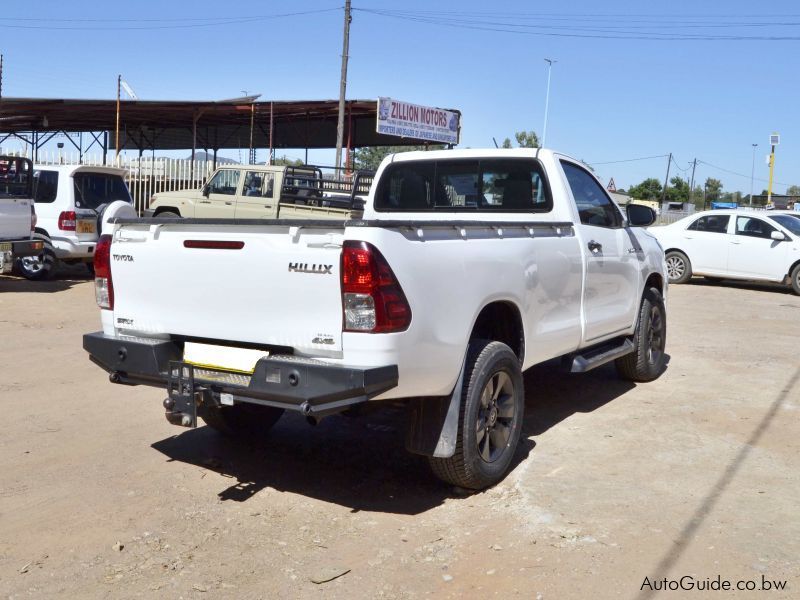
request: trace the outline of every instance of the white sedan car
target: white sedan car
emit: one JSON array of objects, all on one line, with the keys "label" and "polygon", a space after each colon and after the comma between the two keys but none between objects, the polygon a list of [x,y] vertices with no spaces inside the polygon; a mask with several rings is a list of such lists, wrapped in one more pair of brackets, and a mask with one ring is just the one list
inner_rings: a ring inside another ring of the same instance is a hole
[{"label": "white sedan car", "polygon": [[743,209],[706,211],[689,216],[670,225],[652,227],[648,229],[664,247],[669,283],[685,283],[694,275],[701,275],[711,279],[732,279],[766,281],[789,284],[795,293],[800,295],[800,218],[793,215]]}]

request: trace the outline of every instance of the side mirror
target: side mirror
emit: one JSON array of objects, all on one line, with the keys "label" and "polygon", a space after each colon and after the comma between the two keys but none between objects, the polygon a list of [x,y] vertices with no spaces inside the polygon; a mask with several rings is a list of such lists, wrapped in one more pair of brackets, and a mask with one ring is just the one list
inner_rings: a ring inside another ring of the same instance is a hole
[{"label": "side mirror", "polygon": [[209,197],[210,191],[210,187],[207,183],[206,185],[204,185],[201,191],[202,195],[205,197]]},{"label": "side mirror", "polygon": [[771,239],[777,241],[786,241],[787,237],[782,232],[778,231],[772,231],[771,234]]},{"label": "side mirror", "polygon": [[634,227],[645,227],[654,223],[656,219],[656,212],[651,208],[647,206],[633,203],[630,203],[625,207],[628,225]]}]

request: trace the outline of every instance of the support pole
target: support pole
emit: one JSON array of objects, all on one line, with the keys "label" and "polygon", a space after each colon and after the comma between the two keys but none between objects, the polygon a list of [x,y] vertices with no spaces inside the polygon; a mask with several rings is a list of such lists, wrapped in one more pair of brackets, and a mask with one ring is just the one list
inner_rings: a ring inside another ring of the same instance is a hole
[{"label": "support pole", "polygon": [[274,126],[273,109],[274,107],[273,102],[270,102],[270,114],[269,137],[269,153],[268,160],[267,164],[272,165],[273,161],[273,151],[274,153],[273,140]]},{"label": "support pole", "polygon": [[115,163],[118,164],[119,155],[120,151],[119,140],[120,116],[120,108],[121,86],[121,74],[119,74],[117,84],[116,112],[115,139]]},{"label": "support pole", "polygon": [[693,202],[693,195],[694,181],[696,165],[697,163],[697,159],[695,158],[693,162],[692,172],[690,184],[689,197],[689,201],[691,205]]},{"label": "support pole", "polygon": [[337,129],[337,140],[335,160],[335,165],[338,170],[341,166],[341,162],[344,133],[345,102],[346,94],[347,72],[349,53],[349,34],[351,19],[351,0],[346,0],[344,10],[344,28],[340,88]]},{"label": "support pole", "polygon": [[768,193],[767,204],[768,206],[772,204],[772,192],[774,171],[775,157],[775,145],[771,145],[771,149],[769,166],[770,168],[769,176]]},{"label": "support pole", "polygon": [[254,149],[253,144],[254,122],[255,105],[253,101],[251,104],[250,126],[249,147],[249,164],[254,164],[255,162]]}]

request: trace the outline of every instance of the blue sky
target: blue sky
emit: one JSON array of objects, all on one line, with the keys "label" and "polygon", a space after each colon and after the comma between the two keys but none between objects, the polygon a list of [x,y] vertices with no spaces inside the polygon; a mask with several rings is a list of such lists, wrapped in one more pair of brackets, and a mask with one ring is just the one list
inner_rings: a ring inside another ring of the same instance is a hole
[{"label": "blue sky", "polygon": [[[484,147],[524,129],[542,132],[547,72],[544,57],[559,61],[553,66],[547,145],[593,164],[674,153],[671,174],[688,175],[689,160],[700,159],[694,179],[721,178],[727,191],[749,192],[753,142],[758,144],[755,163],[756,193],[766,186],[769,133],[779,131],[782,142],[776,153],[775,192],[782,193],[787,184],[800,184],[800,40],[615,39],[565,36],[666,34],[800,37],[800,5],[784,0],[763,4],[735,0],[658,3],[610,0],[602,3],[568,0],[559,3],[458,0],[389,2],[381,0],[353,0],[348,98],[390,97],[463,111],[462,147]],[[192,4],[146,0],[129,3],[39,0],[32,2],[5,2],[0,20],[0,51],[5,57],[3,96],[114,98],[117,73],[122,73],[141,99],[219,99],[240,95],[242,90],[262,94],[262,99],[326,99],[338,97],[343,0],[296,0],[289,2],[241,0],[225,3],[195,0]],[[626,188],[650,176],[664,179],[667,159],[656,159],[595,165],[598,175]],[[333,9],[277,19],[262,18],[273,14]],[[331,153],[311,153],[311,161],[332,162]],[[366,11],[406,11],[405,18]],[[519,29],[520,24],[545,25],[546,29]],[[211,26],[200,26],[200,19],[215,19]]]}]

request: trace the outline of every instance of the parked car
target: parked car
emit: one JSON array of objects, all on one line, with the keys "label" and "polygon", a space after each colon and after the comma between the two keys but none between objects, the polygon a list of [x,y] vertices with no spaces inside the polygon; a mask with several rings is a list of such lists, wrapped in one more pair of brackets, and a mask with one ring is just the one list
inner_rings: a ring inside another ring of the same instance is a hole
[{"label": "parked car", "polygon": [[694,275],[701,275],[711,279],[731,279],[765,281],[788,284],[796,294],[800,294],[800,219],[786,212],[738,210],[715,210],[698,213],[666,226],[649,227],[649,231],[656,237],[664,248],[670,283],[685,283]]},{"label": "parked car", "polygon": [[623,214],[600,183],[580,162],[542,148],[406,152],[383,159],[360,220],[300,220],[116,219],[97,247],[95,288],[104,330],[84,336],[84,347],[114,383],[152,385],[167,390],[166,417],[175,425],[196,426],[198,417],[227,436],[262,435],[289,409],[312,421],[371,402],[404,400],[411,416],[406,448],[429,458],[434,473],[448,483],[479,489],[501,480],[510,467],[521,434],[525,401],[522,370],[560,356],[566,371],[583,372],[614,360],[622,378],[650,382],[662,373],[665,363],[667,284],[662,249],[644,228],[656,219],[652,208],[631,203]]},{"label": "parked car", "polygon": [[31,280],[46,279],[52,275],[58,260],[69,264],[84,262],[92,272],[94,253],[100,233],[100,224],[104,209],[113,201],[123,201],[132,204],[132,200],[124,179],[125,170],[113,167],[97,166],[43,166],[34,166],[34,187],[35,207],[38,219],[34,237],[43,242],[43,249],[38,255],[19,258],[16,265],[20,274]]},{"label": "parked car", "polygon": [[32,190],[33,170],[31,161],[23,157],[9,156],[0,156],[0,273],[10,273],[16,259],[41,252],[43,245],[41,241],[31,239],[36,222]]}]

